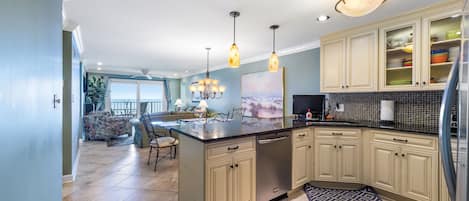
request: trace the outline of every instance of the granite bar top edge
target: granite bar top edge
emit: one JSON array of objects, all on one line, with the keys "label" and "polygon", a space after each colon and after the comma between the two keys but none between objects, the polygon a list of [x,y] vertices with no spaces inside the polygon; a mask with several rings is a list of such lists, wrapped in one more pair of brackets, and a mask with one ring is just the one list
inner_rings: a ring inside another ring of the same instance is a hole
[{"label": "granite bar top edge", "polygon": [[377,122],[343,121],[346,122],[350,122],[353,124],[346,124],[348,125],[340,124],[332,124],[334,123],[324,125],[317,122],[307,122],[294,124],[287,127],[282,128],[278,128],[266,130],[256,131],[234,135],[210,138],[202,138],[199,136],[190,133],[178,128],[172,127],[170,129],[178,133],[180,133],[193,139],[206,143],[221,141],[239,138],[245,137],[256,136],[271,133],[277,132],[290,131],[296,129],[311,127],[327,127],[350,128],[358,128],[379,129],[402,132],[406,132],[410,134],[414,134],[426,136],[438,137],[438,128],[432,127],[429,129],[427,129],[431,127],[420,126],[420,128],[413,128],[401,126],[382,126]]}]

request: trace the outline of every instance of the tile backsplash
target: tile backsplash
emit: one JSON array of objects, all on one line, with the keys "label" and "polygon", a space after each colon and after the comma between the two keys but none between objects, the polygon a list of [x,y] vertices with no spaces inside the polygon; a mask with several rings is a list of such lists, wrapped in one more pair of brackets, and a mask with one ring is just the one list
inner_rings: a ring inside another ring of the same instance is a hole
[{"label": "tile backsplash", "polygon": [[[332,94],[328,95],[329,112],[334,115],[337,120],[354,120],[379,121],[380,117],[380,104],[381,100],[395,100],[394,113],[394,120],[396,123],[409,124],[414,124],[430,126],[438,126],[439,114],[443,91],[426,91],[424,92],[391,92],[369,93]],[[335,112],[336,104],[344,104],[344,112]]]}]

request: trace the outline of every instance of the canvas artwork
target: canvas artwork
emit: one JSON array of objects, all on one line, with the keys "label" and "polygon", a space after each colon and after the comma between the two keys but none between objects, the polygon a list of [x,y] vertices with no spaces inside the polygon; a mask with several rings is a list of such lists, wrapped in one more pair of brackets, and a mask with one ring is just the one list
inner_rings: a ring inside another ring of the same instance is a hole
[{"label": "canvas artwork", "polygon": [[270,72],[261,72],[249,74],[242,75],[241,82],[241,91],[242,107],[246,109],[245,112],[245,116],[255,117],[260,118],[272,118],[283,117],[283,111],[284,92],[283,75],[283,69],[278,70],[280,71],[274,73]]},{"label": "canvas artwork", "polygon": [[[194,96],[192,96],[192,101],[193,103],[197,103],[200,102],[201,98],[199,94],[194,94]],[[199,85],[198,82],[193,82],[191,85],[195,87],[197,89]]]}]

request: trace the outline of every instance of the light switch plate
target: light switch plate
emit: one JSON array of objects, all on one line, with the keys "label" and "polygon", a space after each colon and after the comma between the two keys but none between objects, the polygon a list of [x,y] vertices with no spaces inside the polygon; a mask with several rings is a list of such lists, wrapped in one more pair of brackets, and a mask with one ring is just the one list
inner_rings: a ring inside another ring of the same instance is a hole
[{"label": "light switch plate", "polygon": [[344,104],[337,104],[336,108],[336,112],[344,112]]}]

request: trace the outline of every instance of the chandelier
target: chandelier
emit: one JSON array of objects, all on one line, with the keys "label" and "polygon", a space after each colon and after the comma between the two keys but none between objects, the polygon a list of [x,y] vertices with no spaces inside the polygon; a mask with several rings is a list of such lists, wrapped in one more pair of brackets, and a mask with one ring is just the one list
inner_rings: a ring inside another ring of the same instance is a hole
[{"label": "chandelier", "polygon": [[348,16],[355,17],[363,16],[368,14],[375,10],[385,2],[387,0],[340,0],[336,3],[335,10],[338,12]]},{"label": "chandelier", "polygon": [[197,82],[198,86],[192,85],[190,86],[190,90],[192,93],[192,97],[194,97],[197,91],[199,93],[199,97],[203,100],[219,98],[222,97],[224,92],[226,88],[224,86],[220,86],[218,85],[219,81],[215,79],[211,79],[210,77],[209,66],[209,53],[211,48],[206,48],[207,52],[207,66],[206,75],[205,79],[202,79]]}]

